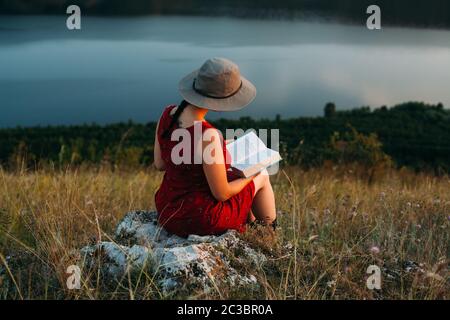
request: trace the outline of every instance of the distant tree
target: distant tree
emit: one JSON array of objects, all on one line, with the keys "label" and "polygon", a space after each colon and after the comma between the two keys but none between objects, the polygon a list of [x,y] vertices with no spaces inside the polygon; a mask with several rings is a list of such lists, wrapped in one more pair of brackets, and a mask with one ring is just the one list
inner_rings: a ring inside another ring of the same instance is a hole
[{"label": "distant tree", "polygon": [[280,122],[281,120],[281,115],[280,114],[276,114],[275,120],[276,122]]},{"label": "distant tree", "polygon": [[324,115],[326,118],[330,118],[335,116],[336,114],[336,107],[334,103],[330,102],[326,104],[324,110]]}]

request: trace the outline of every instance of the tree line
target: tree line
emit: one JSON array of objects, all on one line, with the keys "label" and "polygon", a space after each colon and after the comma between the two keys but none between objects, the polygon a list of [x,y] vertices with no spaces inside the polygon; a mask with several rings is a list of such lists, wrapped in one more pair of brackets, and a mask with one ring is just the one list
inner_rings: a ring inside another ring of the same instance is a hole
[{"label": "tree line", "polygon": [[[406,166],[415,170],[431,170],[437,173],[450,173],[450,110],[445,109],[442,104],[430,105],[419,102],[409,102],[389,108],[383,107],[371,110],[368,106],[345,111],[338,111],[333,103],[327,104],[324,109],[324,115],[319,117],[304,117],[285,119],[278,115],[275,119],[254,119],[246,116],[236,120],[222,119],[211,122],[224,133],[226,128],[259,129],[280,129],[280,150],[286,163],[306,168],[320,166],[329,161],[342,163],[357,162],[370,167],[376,165],[389,162],[398,167]],[[23,127],[0,129],[0,165],[5,168],[14,168],[20,165],[32,168],[47,164],[63,167],[69,165],[92,164],[110,164],[114,166],[149,166],[153,160],[153,145],[156,123],[141,124],[130,121],[128,122],[106,125],[89,124],[76,126]]]},{"label": "tree line", "polygon": [[423,26],[421,27],[450,27],[450,3],[446,0],[379,0],[375,2],[371,0],[342,0],[338,1],[320,0],[281,0],[277,1],[269,0],[219,0],[215,1],[205,0],[110,0],[106,1],[97,0],[0,0],[0,13],[7,14],[65,14],[68,5],[77,5],[81,7],[83,14],[94,15],[146,15],[150,14],[161,15],[167,14],[202,15],[229,15],[242,17],[293,18],[309,16],[336,19],[343,21],[352,22],[364,25],[367,17],[365,13],[369,5],[376,4],[382,8],[383,24]]}]

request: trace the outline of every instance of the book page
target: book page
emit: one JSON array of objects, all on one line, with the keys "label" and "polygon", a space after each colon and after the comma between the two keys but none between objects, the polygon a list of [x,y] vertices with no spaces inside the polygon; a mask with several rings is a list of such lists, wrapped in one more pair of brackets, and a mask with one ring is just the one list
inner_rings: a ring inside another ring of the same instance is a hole
[{"label": "book page", "polygon": [[[231,156],[232,160],[232,164],[238,164],[251,163],[248,161],[255,161],[255,156],[263,151],[268,150],[263,141],[252,131],[247,134],[239,138],[233,142],[227,145],[227,149]],[[252,163],[255,164],[255,162]]]},{"label": "book page", "polygon": [[253,155],[248,158],[243,162],[235,164],[234,167],[240,171],[244,172],[257,170],[259,168],[261,170],[281,160],[279,153],[273,150],[269,149],[265,149],[260,152]]},{"label": "book page", "polygon": [[251,132],[239,138],[235,141],[227,145],[227,149],[232,158],[231,166],[238,171],[242,175],[246,177],[253,175],[278,162],[282,159],[277,151],[267,148],[264,143],[254,132]]}]

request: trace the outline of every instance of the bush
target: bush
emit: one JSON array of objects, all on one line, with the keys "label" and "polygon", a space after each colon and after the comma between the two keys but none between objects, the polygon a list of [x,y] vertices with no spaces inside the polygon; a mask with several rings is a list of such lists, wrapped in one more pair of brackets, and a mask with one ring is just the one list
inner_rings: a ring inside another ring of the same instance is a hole
[{"label": "bush", "polygon": [[393,163],[391,157],[384,153],[381,142],[379,141],[378,136],[374,133],[367,135],[360,133],[353,127],[349,125],[350,130],[343,133],[335,132],[331,137],[330,144],[332,159],[339,164],[356,164],[363,169],[363,171],[367,176],[369,182],[372,182],[374,178],[375,172],[382,170],[383,171],[392,167]]}]

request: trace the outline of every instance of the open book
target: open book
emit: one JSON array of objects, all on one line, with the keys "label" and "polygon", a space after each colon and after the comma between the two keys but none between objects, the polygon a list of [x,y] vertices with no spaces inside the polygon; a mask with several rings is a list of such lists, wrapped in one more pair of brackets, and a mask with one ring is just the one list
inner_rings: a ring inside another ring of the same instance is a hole
[{"label": "open book", "polygon": [[249,177],[280,161],[281,157],[277,151],[267,148],[263,141],[252,131],[226,145],[226,147],[231,156],[231,168],[243,177]]}]

